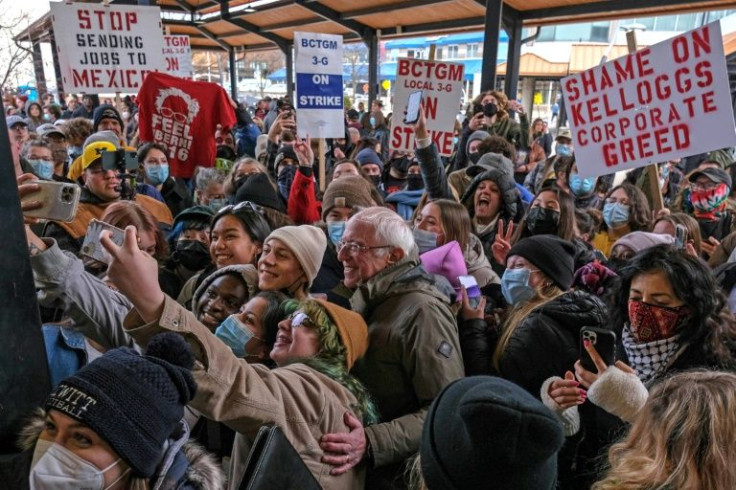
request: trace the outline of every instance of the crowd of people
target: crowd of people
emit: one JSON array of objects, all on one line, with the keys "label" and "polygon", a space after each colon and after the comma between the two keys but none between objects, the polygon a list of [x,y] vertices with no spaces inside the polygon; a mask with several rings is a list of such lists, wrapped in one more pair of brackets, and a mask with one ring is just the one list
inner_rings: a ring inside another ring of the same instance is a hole
[{"label": "crowd of people", "polygon": [[[500,91],[488,91],[475,98],[455,128],[455,153],[443,158],[429,136],[423,110],[414,126],[415,152],[393,151],[388,144],[392,115],[375,99],[370,107],[346,108],[344,137],[327,140],[322,160],[316,140],[297,138],[298,112],[288,98],[264,99],[251,109],[234,102],[237,123],[211,134],[218,152],[215,161],[200,162],[191,180],[170,174],[166,145],[140,140],[135,96],[116,101],[70,95],[58,104],[50,93],[37,102],[7,95],[3,98],[23,212],[38,208],[39,182],[48,180],[81,186],[78,212],[70,222],[26,218],[26,238],[41,315],[52,392],[23,432],[18,463],[1,473],[18,488],[245,489],[260,467],[255,458],[280,457],[278,474],[268,474],[270,488],[289,488],[279,479],[302,469],[323,489],[461,489],[486,487],[516,489],[736,489],[736,192],[733,148],[656,164],[664,209],[650,193],[649,174],[640,168],[623,176],[580,177],[570,130],[527,118],[523,105]],[[94,260],[81,249],[93,219],[125,231],[122,243],[105,231],[99,236],[107,261]],[[135,151],[139,167],[132,178],[102,164],[105,152]],[[257,443],[262,427],[279,428],[294,452],[269,454]],[[319,160],[326,162],[326,182],[319,182]]]}]

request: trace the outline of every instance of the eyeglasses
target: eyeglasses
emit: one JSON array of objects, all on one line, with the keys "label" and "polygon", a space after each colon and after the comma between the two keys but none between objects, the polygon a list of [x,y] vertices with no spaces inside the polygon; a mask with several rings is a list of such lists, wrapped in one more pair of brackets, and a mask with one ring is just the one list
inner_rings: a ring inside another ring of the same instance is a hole
[{"label": "eyeglasses", "polygon": [[712,182],[692,182],[689,187],[691,191],[709,191],[713,190],[717,188],[719,184]]},{"label": "eyeglasses", "polygon": [[264,215],[264,211],[263,207],[254,203],[250,201],[243,201],[234,205],[227,205],[223,207],[217,212],[216,216],[220,216],[224,214],[230,214],[235,213],[242,210],[249,210],[259,214],[262,216]]},{"label": "eyeglasses", "polygon": [[627,199],[617,200],[616,198],[610,197],[605,200],[605,203],[610,204],[616,204],[616,203],[620,204],[624,206],[629,206],[629,202]]},{"label": "eyeglasses", "polygon": [[338,253],[344,248],[346,248],[348,253],[354,255],[360,252],[365,252],[369,250],[379,249],[386,248],[391,248],[393,245],[371,246],[360,245],[353,242],[346,242],[341,240],[337,243],[337,247]]}]

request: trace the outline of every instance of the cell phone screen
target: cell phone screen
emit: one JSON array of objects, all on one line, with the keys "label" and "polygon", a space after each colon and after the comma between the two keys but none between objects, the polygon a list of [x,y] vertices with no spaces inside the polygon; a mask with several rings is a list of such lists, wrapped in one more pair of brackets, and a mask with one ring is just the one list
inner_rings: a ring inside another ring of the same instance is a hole
[{"label": "cell phone screen", "polygon": [[420,103],[422,99],[423,91],[419,90],[411,93],[408,99],[406,116],[404,122],[407,123],[414,123],[418,120],[419,116]]}]

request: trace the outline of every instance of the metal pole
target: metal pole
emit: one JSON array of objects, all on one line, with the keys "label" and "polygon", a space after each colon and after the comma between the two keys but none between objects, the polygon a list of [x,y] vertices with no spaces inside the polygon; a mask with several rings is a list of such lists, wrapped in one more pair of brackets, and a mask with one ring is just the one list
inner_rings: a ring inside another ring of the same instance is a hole
[{"label": "metal pole", "polygon": [[[481,92],[495,89],[496,78],[498,43],[501,27],[502,10],[503,2],[499,0],[486,0],[486,7],[482,65],[481,88]],[[507,63],[507,68],[506,72],[508,79],[509,68]]]},{"label": "metal pole", "polygon": [[229,61],[229,67],[231,95],[232,99],[237,103],[238,100],[237,95],[237,86],[238,82],[236,58],[234,46],[228,49]]},{"label": "metal pole", "polygon": [[32,45],[32,57],[37,90],[38,96],[38,100],[42,102],[41,97],[47,90],[46,82],[44,73],[43,62],[40,45],[40,41],[35,41]]},{"label": "metal pole", "polygon": [[373,101],[377,99],[378,95],[379,84],[378,77],[379,79],[378,50],[378,36],[376,31],[372,31],[364,40],[368,48],[368,60],[369,82],[369,96],[368,107],[370,107]]},{"label": "metal pole", "polygon": [[504,91],[509,99],[516,99],[518,90],[519,72],[520,66],[522,25],[520,19],[514,18],[511,24],[506,27],[509,38],[506,67],[506,74],[504,82]]},{"label": "metal pole", "polygon": [[294,97],[294,77],[293,56],[293,52],[292,45],[288,45],[285,50],[286,64],[286,75],[287,95],[289,99],[293,101]]}]

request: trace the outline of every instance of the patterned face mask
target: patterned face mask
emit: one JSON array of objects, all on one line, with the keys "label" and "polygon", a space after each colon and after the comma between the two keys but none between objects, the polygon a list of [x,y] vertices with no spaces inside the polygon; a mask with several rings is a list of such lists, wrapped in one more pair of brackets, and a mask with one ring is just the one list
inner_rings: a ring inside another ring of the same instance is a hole
[{"label": "patterned face mask", "polygon": [[631,299],[628,304],[628,308],[631,334],[638,343],[646,343],[666,339],[674,336],[681,325],[689,320],[690,316],[690,311],[687,306],[671,307],[658,306]]},{"label": "patterned face mask", "polygon": [[725,210],[726,203],[730,190],[726,183],[721,183],[713,189],[709,190],[699,190],[690,192],[690,201],[694,209],[696,216],[700,218],[709,218],[714,219],[722,217]]}]

